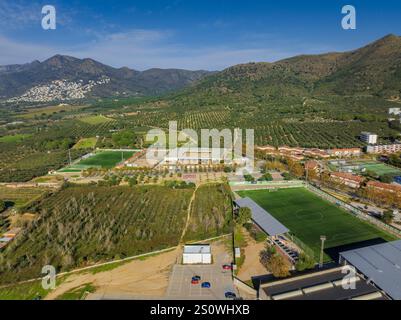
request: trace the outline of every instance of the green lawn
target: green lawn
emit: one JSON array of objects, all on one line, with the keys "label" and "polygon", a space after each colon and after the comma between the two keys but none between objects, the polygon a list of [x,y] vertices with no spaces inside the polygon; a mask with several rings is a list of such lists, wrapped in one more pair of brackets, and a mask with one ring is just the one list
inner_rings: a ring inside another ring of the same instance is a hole
[{"label": "green lawn", "polygon": [[103,151],[97,153],[93,156],[87,159],[83,160],[79,162],[79,165],[92,166],[96,167],[101,166],[102,168],[106,168],[108,169],[113,168],[113,167],[124,159],[125,160],[131,157],[135,153],[134,151],[130,152],[126,151],[123,152],[119,151]]},{"label": "green lawn", "polygon": [[[327,239],[325,247],[330,248],[339,246],[377,238],[382,238],[387,241],[395,240],[395,237],[379,229],[374,226],[355,217],[338,207],[322,199],[304,188],[295,188],[291,189],[280,189],[274,193],[266,190],[241,191],[237,193],[242,197],[250,197],[287,227],[293,234],[314,251],[316,258],[320,253],[320,235],[326,235]],[[329,260],[328,255],[325,260]]]},{"label": "green lawn", "polygon": [[95,137],[91,137],[93,138],[85,138],[81,139],[74,145],[73,149],[86,149],[93,148],[95,147],[97,142],[97,138]]},{"label": "green lawn", "polygon": [[3,288],[0,289],[0,300],[29,300],[38,299],[38,298],[42,299],[50,292],[42,288],[42,281],[35,281],[27,283],[23,284],[20,284]]},{"label": "green lawn", "polygon": [[32,135],[26,134],[18,134],[14,135],[9,135],[1,137],[0,138],[0,142],[11,143],[15,143],[23,141],[25,139],[30,137]]},{"label": "green lawn", "polygon": [[401,176],[401,170],[394,168],[385,164],[379,163],[375,164],[368,164],[364,165],[364,168],[367,170],[375,172],[378,176],[384,175],[387,174],[395,175],[400,174]]}]

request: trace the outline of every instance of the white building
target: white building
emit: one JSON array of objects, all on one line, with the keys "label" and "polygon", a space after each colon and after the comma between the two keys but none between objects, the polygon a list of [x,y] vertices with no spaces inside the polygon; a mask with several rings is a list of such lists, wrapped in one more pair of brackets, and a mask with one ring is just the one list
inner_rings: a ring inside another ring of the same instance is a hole
[{"label": "white building", "polygon": [[183,258],[183,264],[211,264],[212,262],[212,258],[211,249],[210,245],[206,245],[202,244],[203,245],[185,245],[184,247]]},{"label": "white building", "polygon": [[185,147],[181,147],[169,151],[168,153],[160,163],[161,166],[167,167],[171,170],[175,169],[176,167],[183,166],[193,167],[209,165],[215,165],[220,164],[223,162],[228,165],[236,163],[238,165],[244,165],[248,159],[241,156],[239,159],[234,159],[233,151],[229,149],[219,148],[209,148]]},{"label": "white building", "polygon": [[362,132],[360,138],[363,141],[368,144],[377,144],[378,135],[373,133],[367,132]]},{"label": "white building", "polygon": [[389,108],[389,115],[401,115],[401,108]]},{"label": "white building", "polygon": [[368,146],[366,148],[366,152],[369,153],[392,153],[401,152],[401,143],[397,143],[399,144],[380,145]]}]

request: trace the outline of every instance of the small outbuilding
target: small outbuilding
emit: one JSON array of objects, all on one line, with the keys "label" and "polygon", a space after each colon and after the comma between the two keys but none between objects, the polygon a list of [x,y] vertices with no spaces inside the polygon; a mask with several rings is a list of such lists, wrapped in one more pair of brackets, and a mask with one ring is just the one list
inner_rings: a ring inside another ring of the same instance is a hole
[{"label": "small outbuilding", "polygon": [[211,264],[212,262],[212,258],[211,249],[210,245],[201,244],[199,245],[186,245],[184,246],[183,257],[183,264]]}]

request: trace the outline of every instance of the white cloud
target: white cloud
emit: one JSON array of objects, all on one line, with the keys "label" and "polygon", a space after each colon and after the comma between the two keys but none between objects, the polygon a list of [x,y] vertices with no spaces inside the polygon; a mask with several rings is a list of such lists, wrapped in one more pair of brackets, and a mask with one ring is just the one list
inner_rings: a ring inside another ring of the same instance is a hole
[{"label": "white cloud", "polygon": [[0,25],[2,29],[6,28],[9,29],[16,29],[24,27],[28,25],[36,24],[40,24],[41,18],[41,7],[36,3],[23,3],[17,0],[16,1],[0,0]]},{"label": "white cloud", "polygon": [[280,47],[279,49],[267,42],[263,42],[264,46],[247,46],[246,44],[234,46],[206,46],[195,48],[184,45],[176,41],[174,32],[167,30],[154,30],[136,29],[127,32],[113,33],[98,33],[93,37],[93,41],[72,47],[46,46],[23,42],[17,42],[0,36],[0,65],[29,62],[35,59],[43,60],[55,54],[65,54],[81,58],[89,57],[109,65],[117,67],[127,66],[139,70],[151,68],[171,68],[220,70],[229,66],[250,61],[274,61],[301,53],[309,52],[298,52]]}]

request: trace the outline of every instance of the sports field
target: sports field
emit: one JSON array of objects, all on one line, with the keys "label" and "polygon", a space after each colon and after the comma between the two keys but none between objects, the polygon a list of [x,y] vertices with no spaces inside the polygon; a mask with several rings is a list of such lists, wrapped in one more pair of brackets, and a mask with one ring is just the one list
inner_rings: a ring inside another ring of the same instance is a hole
[{"label": "sports field", "polygon": [[332,169],[335,170],[341,168],[344,170],[350,170],[355,173],[359,174],[364,171],[372,171],[375,175],[380,176],[389,174],[390,175],[401,175],[401,170],[383,163],[377,161],[369,160],[352,160],[345,163],[347,164],[339,165],[331,165]]},{"label": "sports field", "polygon": [[[273,193],[266,190],[238,191],[238,194],[242,197],[250,197],[287,227],[293,234],[314,251],[315,257],[319,257],[320,251],[320,236],[324,234],[327,238],[325,248],[331,248],[335,247],[372,239],[381,238],[387,241],[394,240],[393,236],[381,230],[370,224],[359,219],[342,209],[322,199],[304,188],[294,188],[290,189],[279,189]],[[326,255],[326,261],[331,259]]]},{"label": "sports field", "polygon": [[381,163],[376,163],[374,164],[366,164],[363,166],[366,170],[374,172],[377,176],[386,175],[386,174],[395,175],[401,175],[401,170],[398,169]]},{"label": "sports field", "polygon": [[101,151],[90,157],[79,162],[78,165],[91,166],[96,167],[100,167],[109,169],[115,167],[120,161],[129,159],[135,152],[133,151]]}]

